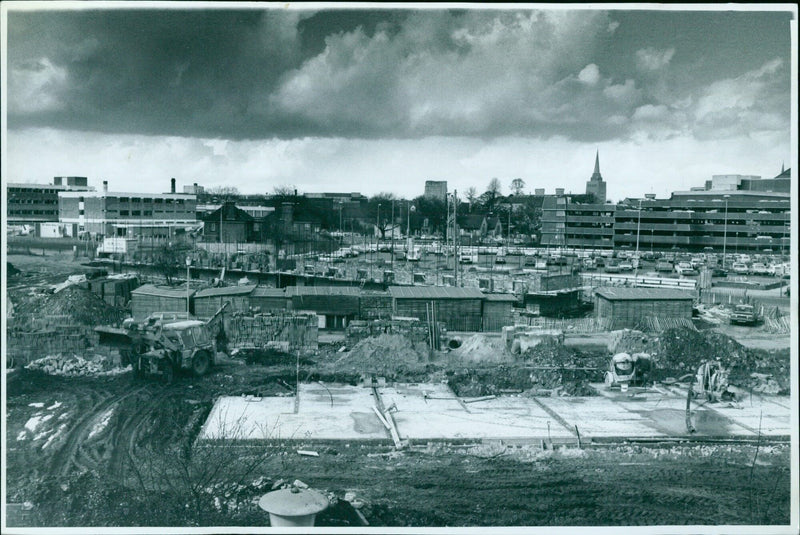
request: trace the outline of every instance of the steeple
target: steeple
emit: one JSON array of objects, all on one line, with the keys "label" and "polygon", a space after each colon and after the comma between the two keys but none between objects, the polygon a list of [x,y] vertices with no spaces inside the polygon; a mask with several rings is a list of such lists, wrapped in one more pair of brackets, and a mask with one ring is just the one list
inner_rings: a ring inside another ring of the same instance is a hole
[{"label": "steeple", "polygon": [[785,171],[785,164],[782,160],[782,166],[781,173],[782,175]]},{"label": "steeple", "polygon": [[594,171],[591,177],[591,180],[594,181],[602,180],[602,176],[600,172],[599,163],[599,148],[596,154],[596,160],[595,162]]}]

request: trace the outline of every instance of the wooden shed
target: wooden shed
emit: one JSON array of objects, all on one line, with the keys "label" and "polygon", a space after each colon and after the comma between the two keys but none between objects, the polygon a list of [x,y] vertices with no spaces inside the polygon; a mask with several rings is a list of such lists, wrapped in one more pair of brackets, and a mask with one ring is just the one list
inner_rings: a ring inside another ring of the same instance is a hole
[{"label": "wooden shed", "polygon": [[444,323],[448,331],[480,331],[482,326],[482,307],[484,295],[478,288],[405,286],[391,286],[388,290],[393,300],[394,316],[414,317],[427,322],[429,311],[433,307],[436,322]]},{"label": "wooden shed", "polygon": [[280,311],[288,308],[287,296],[284,288],[276,288],[264,286],[257,286],[250,295],[250,303],[251,307],[259,309],[262,313]]},{"label": "wooden shed", "polygon": [[[144,319],[151,314],[158,312],[186,312],[187,308],[187,291],[185,286],[179,287],[159,286],[148,284],[135,289],[131,293],[131,309],[133,317],[138,320]],[[188,293],[190,304],[196,290],[189,289]]]},{"label": "wooden shed", "polygon": [[332,286],[292,286],[286,288],[286,295],[291,304],[291,310],[315,312],[319,317],[319,329],[338,330],[345,329],[348,322],[358,317],[359,311],[359,300],[361,292],[359,287],[345,286],[338,287]]},{"label": "wooden shed", "polygon": [[249,312],[251,305],[250,296],[256,287],[256,285],[242,285],[240,286],[234,286],[214,288],[208,288],[198,291],[194,297],[194,312],[197,317],[206,319],[212,317],[226,302],[230,303],[227,308],[227,312]]},{"label": "wooden shed", "polygon": [[482,330],[492,332],[501,330],[503,326],[513,325],[513,306],[517,299],[513,294],[493,293],[487,293],[483,302],[482,325]]},{"label": "wooden shed", "polygon": [[640,328],[644,317],[657,317],[661,319],[674,318],[691,320],[692,314],[692,307],[694,299],[694,293],[686,290],[662,288],[642,288],[604,287],[595,290],[595,312],[597,320],[611,320],[613,328]]}]

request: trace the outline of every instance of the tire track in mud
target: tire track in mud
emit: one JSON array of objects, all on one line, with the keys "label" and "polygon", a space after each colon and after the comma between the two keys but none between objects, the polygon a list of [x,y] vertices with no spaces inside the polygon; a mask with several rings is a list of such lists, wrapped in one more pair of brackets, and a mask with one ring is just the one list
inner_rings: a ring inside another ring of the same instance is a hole
[{"label": "tire track in mud", "polygon": [[117,477],[120,481],[124,481],[127,474],[126,462],[137,463],[136,448],[137,440],[142,429],[148,422],[150,417],[166,399],[174,395],[174,390],[167,386],[162,386],[155,392],[149,392],[150,398],[146,403],[127,413],[123,421],[118,423],[117,429],[110,441],[110,450],[108,460],[108,473],[113,477]]},{"label": "tire track in mud", "polygon": [[86,415],[80,419],[68,435],[64,445],[54,454],[50,464],[50,473],[63,477],[69,475],[73,465],[85,470],[90,468],[85,457],[80,450],[82,445],[87,439],[91,428],[106,411],[115,406],[127,398],[147,388],[144,386],[118,397],[109,391],[97,392],[91,392],[90,397],[98,396],[99,401],[93,401],[93,405]]}]

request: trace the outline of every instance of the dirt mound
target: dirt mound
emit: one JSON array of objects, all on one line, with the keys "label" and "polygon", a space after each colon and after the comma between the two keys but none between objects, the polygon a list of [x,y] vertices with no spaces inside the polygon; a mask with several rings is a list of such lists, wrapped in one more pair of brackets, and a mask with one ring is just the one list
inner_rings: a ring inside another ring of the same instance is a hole
[{"label": "dirt mound", "polygon": [[382,334],[376,337],[365,338],[356,344],[350,351],[343,354],[335,363],[337,369],[346,369],[363,372],[376,373],[386,376],[393,376],[399,373],[424,366],[427,359],[427,347],[423,345],[414,345],[407,337],[397,334]]},{"label": "dirt mound", "polygon": [[17,275],[21,273],[21,271],[13,266],[14,265],[9,262],[7,262],[7,276],[10,277]]},{"label": "dirt mound", "polygon": [[511,356],[507,351],[501,339],[497,337],[490,337],[480,334],[476,334],[464,340],[460,347],[453,351],[453,354],[465,360],[491,362],[504,361],[509,360]]},{"label": "dirt mound", "polygon": [[661,334],[658,345],[658,349],[653,355],[656,366],[656,380],[669,376],[679,377],[686,374],[696,373],[698,367],[706,360],[719,360],[725,368],[730,370],[729,380],[731,384],[745,388],[756,387],[763,382],[752,374],[771,375],[780,386],[782,393],[788,393],[790,364],[788,351],[769,351],[747,348],[728,336],[715,331],[696,331],[688,329],[668,329]]},{"label": "dirt mound", "polygon": [[19,316],[28,315],[32,317],[41,318],[48,316],[66,316],[72,323],[85,325],[116,324],[126,316],[123,311],[110,305],[97,296],[86,289],[78,286],[70,286],[56,293],[50,294],[33,294],[23,295],[18,293],[15,297],[15,314]]}]

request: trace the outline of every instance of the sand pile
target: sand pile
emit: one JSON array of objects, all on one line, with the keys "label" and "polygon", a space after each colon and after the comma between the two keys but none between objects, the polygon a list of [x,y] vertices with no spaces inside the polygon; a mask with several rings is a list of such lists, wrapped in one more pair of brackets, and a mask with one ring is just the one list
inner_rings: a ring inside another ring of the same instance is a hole
[{"label": "sand pile", "polygon": [[423,345],[415,345],[405,336],[397,334],[382,334],[376,337],[364,338],[349,351],[344,353],[335,363],[337,369],[343,369],[361,372],[377,373],[386,376],[390,376],[424,366],[427,359],[428,349]]}]

